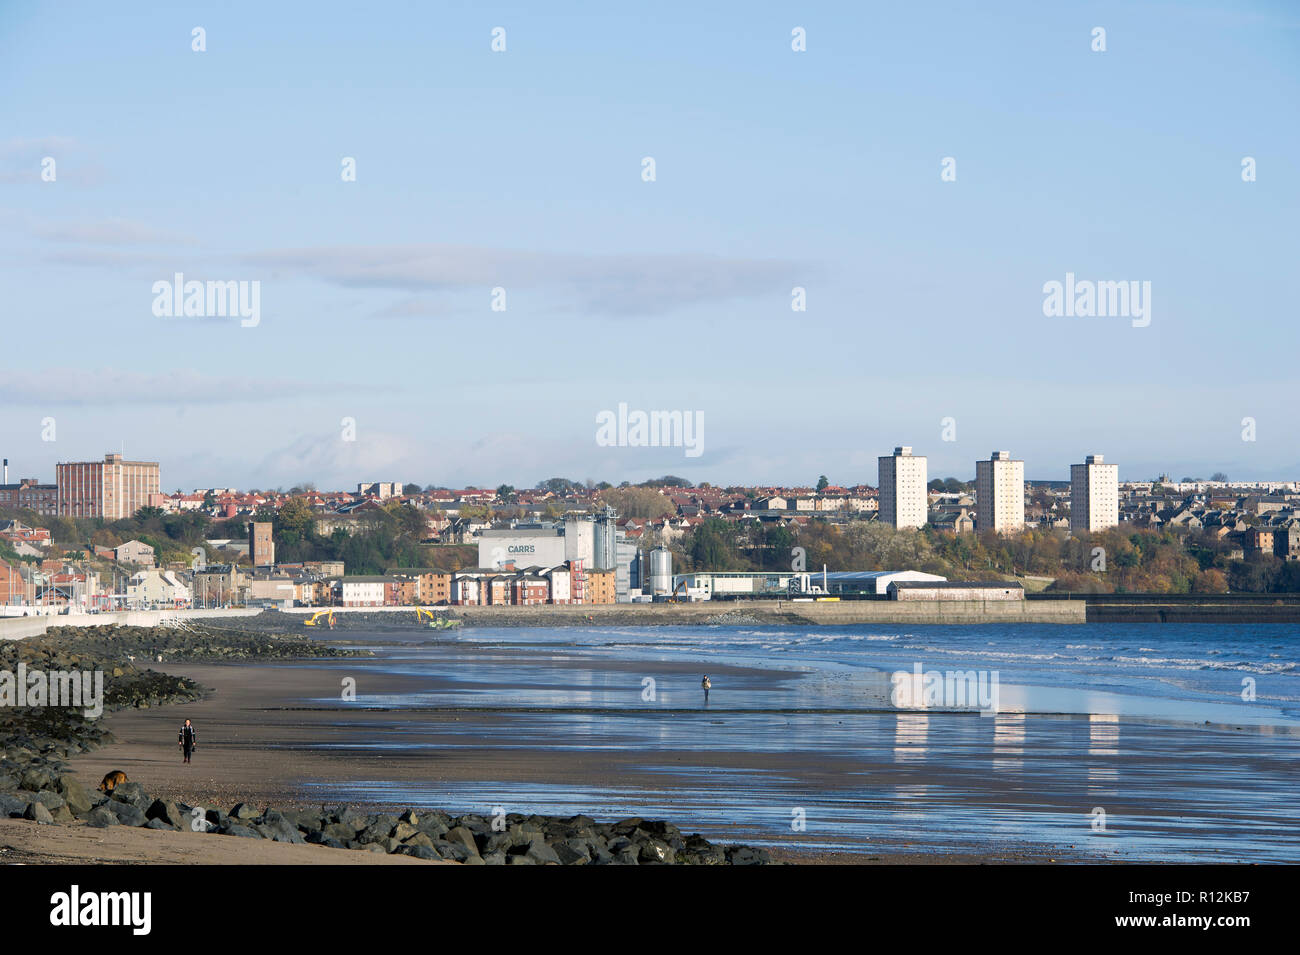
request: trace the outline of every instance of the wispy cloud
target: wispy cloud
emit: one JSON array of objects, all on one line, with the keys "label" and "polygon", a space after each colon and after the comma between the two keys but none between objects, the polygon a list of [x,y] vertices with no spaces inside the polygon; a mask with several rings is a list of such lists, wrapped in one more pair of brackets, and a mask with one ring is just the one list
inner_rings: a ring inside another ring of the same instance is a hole
[{"label": "wispy cloud", "polygon": [[57,223],[51,222],[36,222],[31,224],[30,230],[36,237],[54,242],[99,245],[194,245],[198,243],[194,237],[152,227],[146,224],[121,218],[107,220]]},{"label": "wispy cloud", "polygon": [[0,380],[0,402],[10,405],[72,406],[141,405],[216,405],[350,394],[379,394],[394,390],[389,388],[332,381],[324,382],[212,376],[192,371],[174,371],[157,374],[105,370],[63,375],[53,370],[7,372]]},{"label": "wispy cloud", "polygon": [[483,291],[496,287],[540,293],[551,307],[582,309],[619,315],[642,315],[690,306],[789,293],[792,281],[808,274],[809,268],[792,261],[734,258],[705,254],[606,255],[534,252],[444,244],[328,247],[266,252],[242,257],[245,264],[297,273],[343,287],[395,290],[411,293]]}]

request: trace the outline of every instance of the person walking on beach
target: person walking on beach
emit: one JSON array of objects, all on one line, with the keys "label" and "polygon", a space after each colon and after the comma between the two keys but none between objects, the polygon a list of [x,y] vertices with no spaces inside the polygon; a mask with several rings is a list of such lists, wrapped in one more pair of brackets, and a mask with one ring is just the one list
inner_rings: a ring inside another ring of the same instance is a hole
[{"label": "person walking on beach", "polygon": [[708,704],[709,692],[711,688],[711,682],[708,675],[704,675],[701,686],[704,691],[705,706]]},{"label": "person walking on beach", "polygon": [[178,746],[182,749],[184,757],[184,764],[190,764],[192,752],[196,749],[196,733],[195,729],[192,725],[190,719],[186,719],[178,735]]}]

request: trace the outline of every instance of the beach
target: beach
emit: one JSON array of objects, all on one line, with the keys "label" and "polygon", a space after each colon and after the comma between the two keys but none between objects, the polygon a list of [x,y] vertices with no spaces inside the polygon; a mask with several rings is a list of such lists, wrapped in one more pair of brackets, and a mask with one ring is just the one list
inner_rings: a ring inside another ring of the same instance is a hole
[{"label": "beach", "polygon": [[[791,652],[797,646],[868,645],[867,634],[728,628],[677,633],[624,630],[472,632],[437,636],[398,626],[324,638],[375,651],[375,657],[253,664],[168,664],[165,669],[213,689],[199,702],[114,713],[106,719],[118,741],[73,761],[75,772],[90,786],[110,770],[122,770],[157,795],[204,807],[238,803],[309,808],[345,803],[370,809],[435,808],[487,816],[495,811],[666,819],[710,839],[765,846],[776,859],[797,862],[1293,861],[1300,857],[1300,833],[1282,809],[1300,739],[1285,706],[1245,710],[1185,690],[1142,697],[1137,677],[1108,676],[1107,691],[1005,684],[1003,693],[1020,712],[900,712],[889,706],[887,672],[880,667],[844,664],[845,654],[820,649]],[[183,765],[175,744],[177,726],[188,716],[200,730],[193,764]],[[1069,712],[1080,694],[1107,712]],[[715,688],[706,707],[698,682],[706,667]],[[958,645],[945,648],[966,662],[975,652]],[[936,652],[948,636],[927,631]],[[357,698],[342,698],[353,679]],[[1225,717],[1204,723],[1201,711]]]}]

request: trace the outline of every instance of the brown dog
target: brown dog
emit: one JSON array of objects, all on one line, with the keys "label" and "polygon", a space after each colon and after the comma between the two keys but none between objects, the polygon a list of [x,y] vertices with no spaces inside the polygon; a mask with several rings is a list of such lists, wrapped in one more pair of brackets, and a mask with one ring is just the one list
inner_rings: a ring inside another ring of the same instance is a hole
[{"label": "brown dog", "polygon": [[100,785],[97,787],[98,791],[110,793],[119,785],[128,782],[126,774],[121,771],[114,771],[105,775]]}]

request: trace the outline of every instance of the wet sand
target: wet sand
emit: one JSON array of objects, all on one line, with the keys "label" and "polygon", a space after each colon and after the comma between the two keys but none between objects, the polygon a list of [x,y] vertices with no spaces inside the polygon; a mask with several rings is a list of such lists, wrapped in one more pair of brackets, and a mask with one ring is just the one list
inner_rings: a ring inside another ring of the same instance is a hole
[{"label": "wet sand", "polygon": [[[516,726],[537,718],[537,714],[461,710],[347,710],[302,704],[302,700],[337,688],[339,668],[306,661],[300,665],[171,665],[167,672],[188,676],[215,690],[198,703],[116,713],[105,718],[119,741],[74,761],[75,774],[91,787],[107,772],[121,770],[154,794],[201,806],[226,808],[243,799],[258,805],[306,808],[342,800],[313,798],[314,793],[352,786],[367,792],[376,778],[419,786],[474,788],[484,780],[493,780],[493,798],[447,809],[490,812],[495,799],[518,783],[521,794],[540,783],[580,793],[641,786],[660,795],[663,807],[671,811],[674,779],[645,769],[643,751],[581,752],[528,744]],[[1028,863],[1088,858],[1088,853],[1068,847],[1048,851],[991,846],[945,833],[941,851],[923,844],[866,846],[857,851],[820,847],[814,835],[801,847],[773,847],[774,856],[784,861],[830,863]],[[765,754],[763,762],[783,775],[814,779],[828,772],[804,754]],[[418,738],[420,750],[406,753],[379,752],[366,748],[391,730],[396,719],[407,727],[406,734]],[[751,752],[710,753],[722,786],[732,772],[742,772],[756,760]],[[189,717],[199,730],[199,747],[190,765],[183,764],[175,740],[177,727]],[[702,833],[715,841],[744,841],[751,833],[722,820]],[[656,765],[692,762],[691,752],[664,750],[655,755]],[[368,808],[418,805],[401,800],[354,798],[345,801]],[[412,680],[383,674],[383,691],[401,693]],[[525,798],[510,801],[509,811],[532,812]],[[726,679],[729,670],[720,666],[713,671]]]}]

